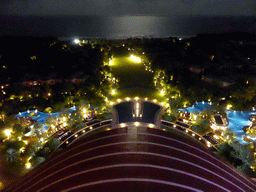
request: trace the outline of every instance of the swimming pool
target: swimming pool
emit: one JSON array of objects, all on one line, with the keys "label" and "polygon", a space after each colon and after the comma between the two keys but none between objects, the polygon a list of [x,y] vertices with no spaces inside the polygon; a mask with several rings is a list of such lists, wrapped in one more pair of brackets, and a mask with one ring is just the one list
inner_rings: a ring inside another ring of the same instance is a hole
[{"label": "swimming pool", "polygon": [[[42,124],[43,124],[43,132],[46,132],[49,128],[49,127],[45,125],[45,121],[48,116],[50,115],[57,118],[59,117],[59,112],[53,113],[46,113],[35,110],[28,110],[24,112],[20,112],[19,114],[15,115],[16,118],[29,117],[33,120],[34,120]],[[70,107],[68,111],[70,114],[74,111],[77,110],[77,107],[72,107],[71,108]],[[28,136],[32,133],[30,132],[25,135]]]},{"label": "swimming pool", "polygon": [[[243,137],[246,137],[250,135],[247,134],[245,133],[242,128],[249,125],[251,121],[249,119],[252,114],[256,114],[256,112],[252,110],[253,111],[230,111],[226,110],[225,112],[227,113],[227,118],[229,122],[228,127],[229,128],[236,134],[236,138],[239,142],[244,144],[246,143],[243,139]],[[205,109],[207,108],[212,104],[208,102],[196,102],[198,103],[194,103],[192,107],[184,108],[179,110],[183,112],[187,111],[189,113],[193,113],[198,112],[200,113]],[[256,141],[256,137],[255,136],[250,136],[253,141]]]}]

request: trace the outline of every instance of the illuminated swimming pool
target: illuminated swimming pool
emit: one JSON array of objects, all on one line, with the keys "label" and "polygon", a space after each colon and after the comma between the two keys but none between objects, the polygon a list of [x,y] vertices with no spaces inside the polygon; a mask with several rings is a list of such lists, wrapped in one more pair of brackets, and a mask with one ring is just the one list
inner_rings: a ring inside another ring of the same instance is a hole
[{"label": "illuminated swimming pool", "polygon": [[[45,121],[48,116],[50,115],[55,117],[59,117],[59,112],[53,113],[46,113],[35,110],[27,110],[29,111],[21,112],[15,116],[16,118],[29,117],[33,120],[34,120],[42,124],[43,124],[43,132],[47,131],[49,127],[45,125]],[[77,107],[73,107],[69,108],[69,110],[70,115],[73,111],[77,110]]]},{"label": "illuminated swimming pool", "polygon": [[[242,128],[249,125],[251,121],[249,119],[252,114],[256,114],[256,112],[254,111],[230,111],[226,110],[227,116],[228,122],[229,120],[228,128],[230,128],[236,135],[236,139],[241,143],[246,143],[243,139],[243,137],[250,136],[244,132]],[[184,109],[180,109],[180,111],[184,112],[186,111],[189,113],[199,112],[200,113],[211,105],[211,103],[205,102],[196,102],[198,103],[194,103],[192,107],[189,107]],[[256,137],[255,136],[251,136],[251,139],[255,141],[256,141]]]}]

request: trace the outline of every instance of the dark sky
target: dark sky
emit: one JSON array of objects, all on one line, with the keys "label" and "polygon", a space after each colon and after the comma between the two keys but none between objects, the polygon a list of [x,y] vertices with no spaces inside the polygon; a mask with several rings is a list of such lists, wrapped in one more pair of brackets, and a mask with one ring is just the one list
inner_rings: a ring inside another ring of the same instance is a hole
[{"label": "dark sky", "polygon": [[249,16],[256,16],[256,0],[0,0],[0,14],[9,15],[32,15],[36,16],[59,15],[63,16],[72,15],[117,15],[140,15],[144,14],[157,15],[161,14],[168,15],[199,15],[234,16],[240,16],[244,15]]}]

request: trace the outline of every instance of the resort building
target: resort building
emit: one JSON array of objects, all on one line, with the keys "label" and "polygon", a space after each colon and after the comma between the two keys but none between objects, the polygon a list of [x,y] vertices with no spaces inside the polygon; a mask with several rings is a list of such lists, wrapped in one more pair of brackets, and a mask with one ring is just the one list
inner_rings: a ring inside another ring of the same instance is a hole
[{"label": "resort building", "polygon": [[91,125],[89,131],[85,128],[74,134],[73,140],[64,141],[63,145],[67,144],[62,151],[56,152],[48,159],[12,185],[5,189],[5,191],[117,191],[256,191],[256,186],[254,182],[237,171],[233,166],[227,164],[210,151],[209,148],[202,144],[192,137],[184,136],[186,134],[177,130],[167,131],[161,128],[161,114],[162,106],[150,102],[126,101],[113,105],[114,111],[114,119],[101,122],[96,125]]}]

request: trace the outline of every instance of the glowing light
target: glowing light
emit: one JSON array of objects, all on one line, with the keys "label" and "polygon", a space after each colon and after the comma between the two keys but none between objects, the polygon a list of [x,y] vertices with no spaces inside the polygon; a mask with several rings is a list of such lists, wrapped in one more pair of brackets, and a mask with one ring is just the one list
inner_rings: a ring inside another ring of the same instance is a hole
[{"label": "glowing light", "polygon": [[155,127],[154,126],[154,124],[149,124],[148,126],[151,128]]},{"label": "glowing light", "polygon": [[84,133],[85,133],[85,130],[81,131]]},{"label": "glowing light", "polygon": [[134,124],[135,126],[139,126],[141,124],[139,122],[135,122]]},{"label": "glowing light", "polygon": [[90,130],[94,129],[92,128],[94,127],[90,127]]},{"label": "glowing light", "polygon": [[25,148],[23,147],[19,149],[20,153],[23,153],[25,150]]},{"label": "glowing light", "polygon": [[149,100],[147,99],[149,98],[145,98],[145,101]]},{"label": "glowing light", "polygon": [[8,138],[10,137],[12,130],[8,129],[7,128],[4,132]]},{"label": "glowing light", "polygon": [[80,40],[78,39],[74,39],[74,43],[76,44],[80,44]]},{"label": "glowing light", "polygon": [[18,137],[18,139],[20,142],[22,138],[20,137]]},{"label": "glowing light", "polygon": [[138,63],[142,62],[141,61],[141,58],[137,57],[133,55],[131,55],[130,58],[134,61]]},{"label": "glowing light", "polygon": [[215,135],[213,136],[215,139],[219,139],[219,137]]},{"label": "glowing light", "polygon": [[117,99],[117,102],[121,103],[119,102],[123,101],[121,99]]},{"label": "glowing light", "polygon": [[139,117],[139,103],[136,103],[136,117]]},{"label": "glowing light", "polygon": [[232,107],[231,103],[230,105],[229,103],[226,108],[228,110],[230,110]]},{"label": "glowing light", "polygon": [[28,142],[27,140],[23,140],[23,141],[27,146]]},{"label": "glowing light", "polygon": [[125,123],[121,123],[120,125],[122,128],[126,126],[126,124]]},{"label": "glowing light", "polygon": [[165,91],[163,90],[161,90],[161,95],[164,95],[165,93]]},{"label": "glowing light", "polygon": [[76,137],[78,137],[77,133],[75,136]]},{"label": "glowing light", "polygon": [[152,101],[155,103],[158,101],[155,99]]},{"label": "glowing light", "polygon": [[111,92],[111,93],[113,96],[116,92],[116,90],[112,89]]},{"label": "glowing light", "polygon": [[66,144],[70,143],[68,142],[70,141],[66,141]]},{"label": "glowing light", "polygon": [[31,167],[31,163],[27,162],[25,165],[27,169],[30,169]]},{"label": "glowing light", "polygon": [[130,101],[131,100],[128,96],[126,99],[126,101]]},{"label": "glowing light", "polygon": [[139,97],[135,97],[136,102],[138,99],[139,101]]}]

